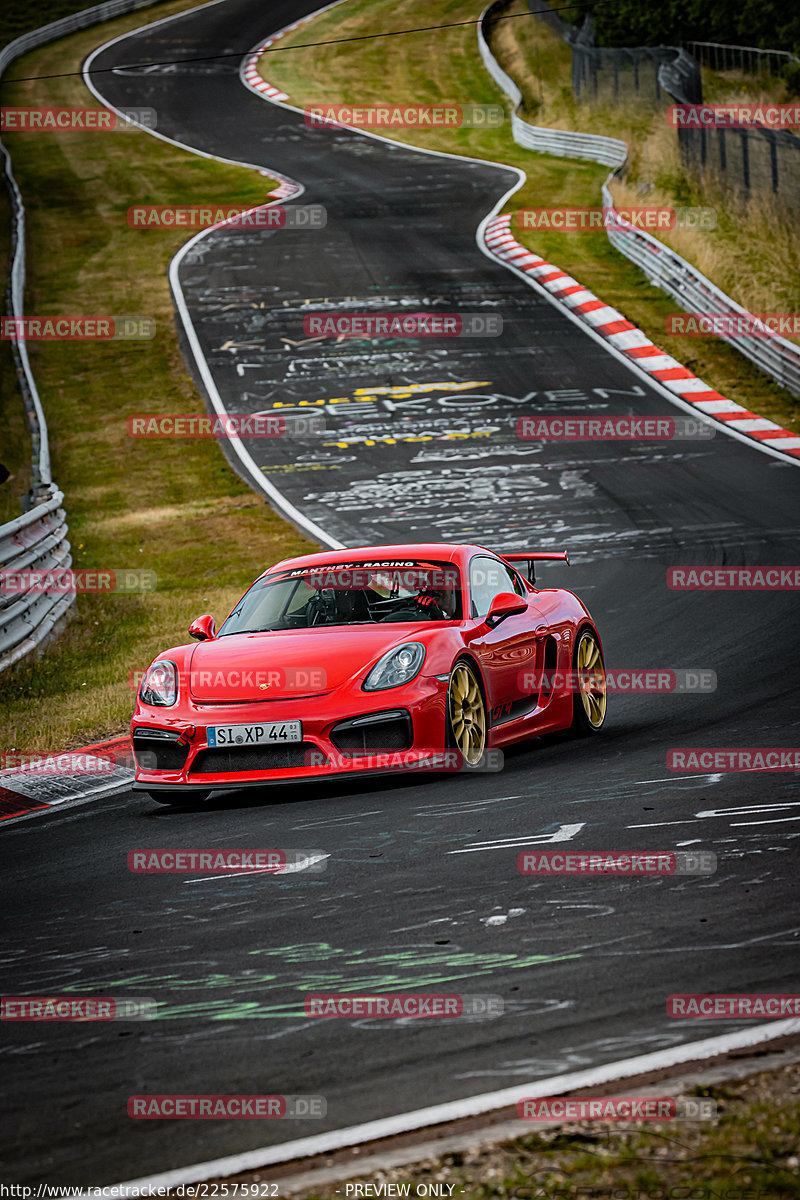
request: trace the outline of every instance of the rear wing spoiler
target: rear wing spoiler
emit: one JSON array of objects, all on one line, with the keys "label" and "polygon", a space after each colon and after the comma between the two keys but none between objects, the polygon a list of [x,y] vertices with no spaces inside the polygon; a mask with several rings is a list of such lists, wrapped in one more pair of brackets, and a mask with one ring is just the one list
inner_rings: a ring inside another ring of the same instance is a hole
[{"label": "rear wing spoiler", "polygon": [[558,561],[569,565],[568,551],[561,552],[535,552],[500,554],[499,557],[504,561],[512,565],[516,563],[527,562],[527,577],[532,586],[536,583],[535,570],[535,562],[540,561]]}]

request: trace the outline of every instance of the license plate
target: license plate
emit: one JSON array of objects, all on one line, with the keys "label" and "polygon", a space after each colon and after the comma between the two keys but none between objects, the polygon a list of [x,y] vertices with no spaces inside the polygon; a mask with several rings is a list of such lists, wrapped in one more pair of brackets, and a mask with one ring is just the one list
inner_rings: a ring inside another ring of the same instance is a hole
[{"label": "license plate", "polygon": [[284,722],[270,722],[252,725],[216,726],[207,728],[207,741],[210,748],[284,743],[296,743],[302,741],[302,725],[300,721],[286,721]]}]

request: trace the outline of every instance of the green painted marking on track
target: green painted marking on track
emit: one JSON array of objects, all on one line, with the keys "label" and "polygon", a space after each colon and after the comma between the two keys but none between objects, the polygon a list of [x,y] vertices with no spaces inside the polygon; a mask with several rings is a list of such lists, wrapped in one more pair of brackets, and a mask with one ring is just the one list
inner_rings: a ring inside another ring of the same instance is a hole
[{"label": "green painted marking on track", "polygon": [[[579,953],[521,955],[497,952],[485,954],[444,949],[383,951],[347,950],[320,941],[283,947],[252,950],[248,954],[278,960],[282,967],[278,972],[249,970],[239,975],[217,972],[201,976],[189,976],[178,973],[140,972],[92,984],[75,984],[61,988],[62,993],[131,994],[147,995],[158,1001],[157,1019],[203,1019],[212,1020],[305,1018],[302,999],[266,1003],[254,996],[268,992],[293,990],[300,993],[327,991],[368,994],[390,991],[417,991],[427,987],[486,977],[500,967],[520,971],[583,956]],[[158,992],[171,994],[190,993],[183,1004],[158,1000]],[[212,995],[224,991],[224,998]]]}]

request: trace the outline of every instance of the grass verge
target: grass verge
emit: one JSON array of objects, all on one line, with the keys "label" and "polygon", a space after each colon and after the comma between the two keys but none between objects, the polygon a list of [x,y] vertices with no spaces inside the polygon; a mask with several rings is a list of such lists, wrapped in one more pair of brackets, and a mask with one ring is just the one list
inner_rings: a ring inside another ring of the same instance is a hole
[{"label": "grass verge", "polygon": [[[492,34],[492,51],[523,92],[523,117],[531,123],[619,137],[630,147],[629,165],[624,182],[615,180],[611,189],[619,205],[710,206],[717,210],[718,224],[713,231],[678,229],[660,232],[658,236],[751,312],[792,312],[800,310],[800,233],[791,215],[768,194],[758,193],[748,204],[733,190],[723,191],[711,177],[701,181],[686,171],[680,157],[676,131],[666,123],[664,101],[649,103],[623,90],[617,103],[577,103],[569,83],[570,49],[540,21],[520,18],[497,23]],[[778,79],[761,81],[703,70],[703,92],[707,103],[781,103],[785,98],[785,85]],[[512,0],[508,13],[524,12],[524,0]]]},{"label": "grass verge", "polygon": [[[307,45],[333,39],[369,37],[374,34],[450,22],[477,20],[483,7],[481,0],[406,0],[400,13],[394,0],[350,0],[280,39],[260,60],[262,76],[283,89],[298,107],[336,101],[358,105],[453,102],[494,104],[506,102],[480,60],[475,25],[328,45]],[[788,428],[800,431],[800,403],[721,339],[666,336],[665,318],[677,309],[677,303],[649,283],[641,272],[611,247],[604,232],[572,234],[514,229],[521,243],[570,273],[647,333],[654,341],[729,398]],[[526,182],[507,204],[507,212],[522,208],[567,205],[598,205],[607,168],[590,162],[535,154],[515,145],[508,122],[496,129],[392,130],[391,137],[406,143],[508,163],[526,172]],[[546,86],[546,124],[556,125],[552,103],[570,104],[569,49],[532,17],[501,23],[503,43],[523,37],[543,38],[539,64]],[[645,134],[653,114],[642,111],[635,129]],[[625,136],[618,119],[602,130]],[[516,0],[510,10],[515,13],[525,0]],[[785,261],[778,278],[787,275]]]},{"label": "grass verge", "polygon": [[[188,620],[205,610],[223,616],[254,577],[272,561],[316,547],[273,512],[232,471],[215,441],[130,439],[126,433],[126,416],[136,412],[199,412],[205,409],[180,353],[167,277],[168,263],[188,231],[132,230],[125,219],[130,204],[218,203],[250,205],[261,202],[274,182],[254,172],[201,159],[139,132],[5,135],[27,210],[27,314],[134,313],[155,317],[156,339],[142,342],[30,342],[29,352],[48,421],[54,478],[65,494],[75,568],[146,568],[158,576],[157,591],[142,595],[79,595],[66,630],[39,661],[28,661],[2,674],[1,748],[40,753],[87,743],[123,730],[133,707],[130,673],[143,668],[162,647],[186,640]],[[93,46],[144,23],[140,13],[70,37],[20,59],[17,74],[38,76],[78,69]],[[12,105],[97,105],[78,76],[4,85],[4,103]],[[14,377],[5,372],[1,404],[13,426],[21,409]],[[181,0],[148,10],[147,21],[192,7],[193,0]],[[24,430],[18,432],[13,466],[22,471]]]}]

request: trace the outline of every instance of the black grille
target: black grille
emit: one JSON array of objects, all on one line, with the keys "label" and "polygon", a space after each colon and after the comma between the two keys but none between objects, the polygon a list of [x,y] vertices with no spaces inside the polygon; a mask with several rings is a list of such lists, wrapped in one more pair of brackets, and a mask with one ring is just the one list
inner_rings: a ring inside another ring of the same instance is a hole
[{"label": "black grille", "polygon": [[389,713],[360,717],[338,723],[331,732],[331,740],[339,752],[357,755],[361,753],[378,753],[409,749],[413,741],[413,733],[410,715],[406,710],[396,710]]},{"label": "black grille", "polygon": [[134,733],[132,742],[136,763],[144,771],[180,771],[185,764],[189,750],[188,744],[177,744],[178,733],[151,737],[144,734]]},{"label": "black grille", "polygon": [[207,749],[199,752],[190,769],[191,774],[251,772],[274,770],[307,766],[318,766],[327,764],[329,758],[312,743],[301,742],[283,745]]}]

